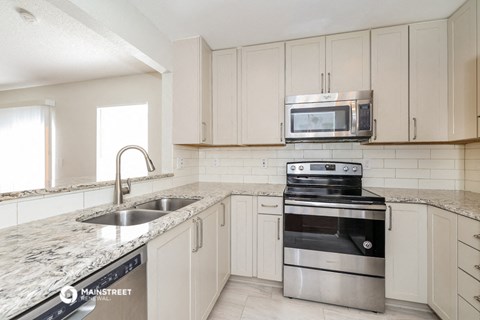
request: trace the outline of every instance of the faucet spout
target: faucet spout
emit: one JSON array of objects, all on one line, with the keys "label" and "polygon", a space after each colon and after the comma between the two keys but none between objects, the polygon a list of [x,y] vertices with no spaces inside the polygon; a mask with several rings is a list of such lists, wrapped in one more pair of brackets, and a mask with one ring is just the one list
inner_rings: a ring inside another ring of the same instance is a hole
[{"label": "faucet spout", "polygon": [[155,167],[151,159],[145,149],[137,145],[127,145],[119,150],[116,157],[116,175],[114,191],[114,204],[118,205],[123,203],[123,197],[124,193],[129,193],[122,190],[121,173],[121,157],[123,153],[127,150],[131,149],[135,149],[141,152],[145,159],[148,172],[151,172],[155,170]]}]

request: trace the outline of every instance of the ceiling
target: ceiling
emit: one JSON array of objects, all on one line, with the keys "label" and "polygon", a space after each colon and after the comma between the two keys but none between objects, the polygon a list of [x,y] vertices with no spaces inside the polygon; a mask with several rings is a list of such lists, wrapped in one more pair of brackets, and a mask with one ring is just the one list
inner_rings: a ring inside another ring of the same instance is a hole
[{"label": "ceiling", "polygon": [[447,18],[466,0],[275,0],[128,0],[133,4],[163,32],[172,40],[201,35],[213,49],[225,48],[329,34],[422,21]]},{"label": "ceiling", "polygon": [[[0,91],[17,88],[71,82],[148,72],[153,70],[128,54],[124,49],[106,39],[44,0],[0,0]],[[37,19],[35,23],[26,23],[15,10],[20,7],[27,10],[34,14]]]}]

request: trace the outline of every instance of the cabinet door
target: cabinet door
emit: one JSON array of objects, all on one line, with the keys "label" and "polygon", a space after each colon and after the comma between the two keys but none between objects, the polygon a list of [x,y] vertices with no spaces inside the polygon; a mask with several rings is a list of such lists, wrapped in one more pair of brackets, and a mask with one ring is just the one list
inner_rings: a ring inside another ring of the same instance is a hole
[{"label": "cabinet door", "polygon": [[253,277],[253,200],[252,196],[232,196],[231,201],[231,274],[249,277]]},{"label": "cabinet door", "polygon": [[324,93],[325,87],[325,37],[316,37],[307,39],[295,40],[286,42],[286,94],[287,96],[291,95],[312,94]]},{"label": "cabinet door", "polygon": [[372,39],[371,43],[372,55],[372,67],[371,71],[372,77],[372,86],[374,97],[374,134],[372,138],[372,142],[404,142],[408,141],[408,115],[409,111],[408,98],[408,26],[401,26],[377,29],[372,30]]},{"label": "cabinet door", "polygon": [[257,214],[258,222],[257,226],[258,230],[257,257],[257,274],[258,278],[277,281],[282,281],[283,259],[282,250],[283,252],[283,216],[275,215]]},{"label": "cabinet door", "polygon": [[218,284],[217,257],[217,223],[219,206],[217,205],[200,214],[199,219],[200,226],[199,243],[198,251],[194,254],[195,284],[194,294],[195,298],[195,320],[202,320],[206,319],[214,305],[217,293]]},{"label": "cabinet door", "polygon": [[458,319],[463,320],[463,319],[468,320],[480,320],[480,312],[467,302],[461,297],[459,295],[458,300]]},{"label": "cabinet door", "polygon": [[385,250],[386,256],[386,297],[388,298],[408,301],[425,304],[427,303],[427,206],[423,205],[390,203],[388,206],[386,225],[386,246]]},{"label": "cabinet door", "polygon": [[239,115],[237,102],[238,100],[237,94],[238,80],[237,55],[237,49],[213,51],[212,61],[213,83],[212,82],[213,100],[213,145],[234,145],[239,143],[238,134],[239,129],[238,122]]},{"label": "cabinet door", "polygon": [[222,290],[230,275],[230,224],[231,202],[229,197],[220,203],[220,207],[218,215],[218,286],[219,286],[218,290],[221,291]]},{"label": "cabinet door", "polygon": [[242,85],[241,89],[242,101],[242,144],[254,145],[257,144],[284,144],[283,130],[284,104],[284,43],[277,43],[245,47],[241,50],[242,60]]},{"label": "cabinet door", "polygon": [[365,90],[370,90],[370,31],[363,31],[340,34],[326,37],[326,88],[327,92],[339,92]]},{"label": "cabinet door", "polygon": [[441,20],[432,22],[420,23],[410,25],[410,140],[419,142],[438,141],[448,141],[448,99],[447,94],[448,90],[447,61],[447,20]]},{"label": "cabinet door", "polygon": [[457,320],[457,218],[456,214],[430,206],[428,208],[428,305],[444,320]]},{"label": "cabinet door", "polygon": [[169,231],[165,234],[151,241],[147,245],[148,255],[147,268],[148,312],[148,319],[152,320],[156,319],[160,320],[169,319],[188,320],[193,319],[193,281],[192,254],[194,239],[194,230],[192,222],[185,222],[185,223]]},{"label": "cabinet door", "polygon": [[173,143],[178,144],[209,144],[212,142],[211,125],[211,50],[201,37],[197,37],[175,41],[173,46],[174,54],[173,95]]},{"label": "cabinet door", "polygon": [[449,58],[449,73],[450,77],[449,90],[449,111],[448,120],[449,140],[457,140],[475,138],[477,137],[477,111],[476,92],[477,88],[476,81],[476,72],[477,68],[476,59],[476,0],[469,0],[449,18],[448,22]]}]

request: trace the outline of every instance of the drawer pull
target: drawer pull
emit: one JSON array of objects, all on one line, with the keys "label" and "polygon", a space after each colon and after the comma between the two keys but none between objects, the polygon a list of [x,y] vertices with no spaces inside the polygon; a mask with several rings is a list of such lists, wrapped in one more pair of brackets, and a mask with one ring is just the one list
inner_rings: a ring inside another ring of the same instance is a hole
[{"label": "drawer pull", "polygon": [[475,269],[480,270],[480,265],[474,265],[474,267]]},{"label": "drawer pull", "polygon": [[475,234],[473,237],[477,239],[480,239],[480,234]]},{"label": "drawer pull", "polygon": [[262,207],[275,208],[279,207],[278,206],[278,204],[274,205],[269,205],[261,204]]},{"label": "drawer pull", "polygon": [[473,298],[478,302],[480,302],[480,296],[474,296]]}]

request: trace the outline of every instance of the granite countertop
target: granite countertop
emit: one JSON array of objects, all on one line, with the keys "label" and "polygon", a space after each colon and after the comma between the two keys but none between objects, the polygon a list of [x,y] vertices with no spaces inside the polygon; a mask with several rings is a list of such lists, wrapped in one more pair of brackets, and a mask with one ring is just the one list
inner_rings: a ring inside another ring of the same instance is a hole
[{"label": "granite countertop", "polygon": [[[63,286],[75,283],[96,271],[178,225],[231,195],[283,196],[284,185],[228,183],[212,183],[191,184],[130,199],[120,206],[105,205],[73,212],[0,230],[0,268],[3,272],[0,276],[0,319],[9,319],[23,312],[58,292]],[[368,188],[366,189],[385,197],[387,202],[398,202],[428,204],[475,219],[480,220],[480,194],[461,191],[417,190],[405,189]],[[83,223],[79,222],[92,217],[163,197],[198,198],[197,202],[146,224],[126,227],[118,227]]]},{"label": "granite countertop", "polygon": [[[217,183],[196,183],[130,199],[120,206],[106,205],[77,211],[0,230],[0,271],[0,320],[12,318],[60,291],[63,286],[75,283],[97,270],[143,245],[152,239],[201,212],[232,194],[249,195],[282,196],[285,185]],[[200,200],[191,205],[164,216],[149,223],[135,226],[121,227],[82,223],[83,220],[122,208],[127,208],[137,204],[164,197],[196,198]]]}]

